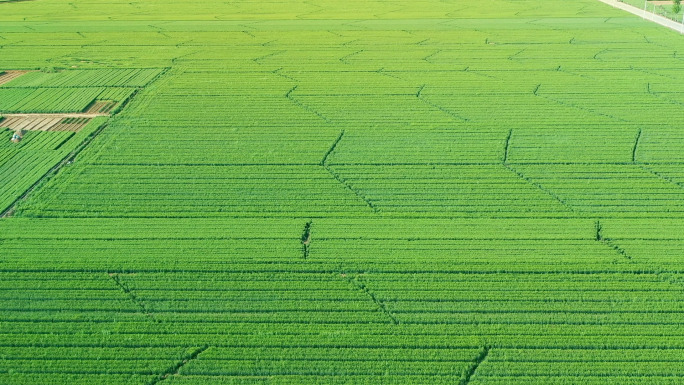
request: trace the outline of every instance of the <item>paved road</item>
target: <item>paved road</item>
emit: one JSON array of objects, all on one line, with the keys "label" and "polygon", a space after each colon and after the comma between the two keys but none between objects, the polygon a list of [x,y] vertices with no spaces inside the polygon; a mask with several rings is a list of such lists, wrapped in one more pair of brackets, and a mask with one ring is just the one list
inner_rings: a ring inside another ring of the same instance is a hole
[{"label": "paved road", "polygon": [[604,3],[612,6],[626,11],[643,18],[674,30],[681,33],[684,33],[684,26],[682,23],[674,21],[665,17],[649,12],[645,12],[644,10],[634,6],[620,2],[616,0],[598,0]]}]

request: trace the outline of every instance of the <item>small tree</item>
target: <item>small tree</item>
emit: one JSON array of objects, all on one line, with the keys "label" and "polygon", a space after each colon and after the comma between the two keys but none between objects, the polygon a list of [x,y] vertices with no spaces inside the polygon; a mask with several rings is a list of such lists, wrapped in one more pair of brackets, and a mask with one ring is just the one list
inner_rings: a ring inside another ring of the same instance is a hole
[{"label": "small tree", "polygon": [[676,15],[677,14],[681,11],[681,0],[673,0],[672,12]]}]

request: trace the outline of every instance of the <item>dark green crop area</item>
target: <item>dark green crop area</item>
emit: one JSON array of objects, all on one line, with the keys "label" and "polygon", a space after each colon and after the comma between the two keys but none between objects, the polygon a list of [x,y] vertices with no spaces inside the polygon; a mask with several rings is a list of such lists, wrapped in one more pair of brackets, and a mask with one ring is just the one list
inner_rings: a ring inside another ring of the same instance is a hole
[{"label": "dark green crop area", "polygon": [[[593,0],[341,1],[36,0],[0,2],[0,260],[0,384],[121,385],[447,384],[452,385],[675,385],[684,383],[684,41],[684,36]],[[27,131],[21,143],[11,143],[9,124],[25,114],[82,114],[106,111],[78,131]]]}]

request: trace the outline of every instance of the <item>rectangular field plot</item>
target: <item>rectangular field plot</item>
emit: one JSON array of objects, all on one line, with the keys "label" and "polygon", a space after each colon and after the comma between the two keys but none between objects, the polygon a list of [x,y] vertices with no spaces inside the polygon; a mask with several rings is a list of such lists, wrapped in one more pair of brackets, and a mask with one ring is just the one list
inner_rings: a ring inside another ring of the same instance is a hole
[{"label": "rectangular field plot", "polygon": [[582,93],[547,94],[540,87],[540,95],[545,98],[584,111],[591,114],[603,116],[627,123],[637,124],[643,127],[681,127],[684,122],[684,118],[678,113],[681,108],[681,103],[664,99],[652,94],[643,93],[635,97],[629,95],[625,96],[618,92],[610,93],[594,93],[590,92]]},{"label": "rectangular field plot", "polygon": [[508,151],[508,162],[513,163],[624,163],[631,162],[639,131],[628,128],[600,128],[586,130],[529,129],[516,129],[512,131]]},{"label": "rectangular field plot", "polygon": [[50,116],[46,115],[38,116],[15,116],[9,115],[0,119],[0,127],[7,128],[13,130],[42,131],[46,131],[58,124],[63,118],[59,116]]},{"label": "rectangular field plot", "polygon": [[[644,130],[635,153],[635,160],[646,163],[684,163],[684,134],[681,129],[667,127],[669,128],[649,129]],[[677,166],[672,168],[676,170],[682,167]],[[657,166],[656,169],[661,169],[661,166]]]},{"label": "rectangular field plot", "polygon": [[504,216],[567,215],[571,210],[549,194],[530,184],[511,171],[500,165],[462,166],[432,166],[428,165],[404,166],[331,166],[331,169],[353,189],[375,205],[381,212],[415,216]]},{"label": "rectangular field plot", "polygon": [[87,167],[75,166],[69,170],[69,185],[57,184],[44,188],[37,196],[54,196],[57,200],[48,205],[40,204],[42,198],[31,201],[39,206],[27,204],[25,214],[41,212],[49,216],[122,216],[137,217],[262,216],[275,215],[320,216],[335,213],[342,215],[368,215],[374,212],[366,201],[320,166],[161,166],[149,165],[133,166],[98,165]]},{"label": "rectangular field plot", "polygon": [[[681,265],[682,251],[684,247],[684,225],[681,220],[673,219],[642,220],[636,221],[621,219],[610,219],[600,221],[602,236],[612,244],[622,249],[625,254],[634,260],[662,268],[667,271],[677,272]],[[670,273],[667,277],[668,281],[684,283],[680,273]]]},{"label": "rectangular field plot", "polygon": [[384,383],[384,376],[391,378],[392,383],[407,384],[434,379],[434,383],[441,384],[451,381],[458,381],[471,365],[473,360],[478,356],[478,349],[413,349],[381,348],[352,348],[321,348],[249,349],[215,348],[210,349],[197,360],[182,369],[180,376],[201,376],[202,380],[211,382],[211,376],[223,376],[230,377],[262,375],[272,376],[278,382],[279,377],[296,376],[301,380],[310,379],[307,383],[337,383],[343,381],[360,381],[365,377],[369,379],[376,379]]},{"label": "rectangular field plot", "polygon": [[[166,219],[71,219],[30,220],[32,231],[21,230],[29,222],[22,218],[6,218],[0,225],[0,240],[4,250],[1,260],[4,266],[22,270],[41,260],[41,266],[58,269],[68,266],[73,270],[124,271],[133,269],[137,271],[163,271],[167,270],[196,271],[201,265],[203,271],[219,271],[244,270],[256,271],[272,269],[275,264],[287,265],[301,260],[303,256],[301,237],[306,221],[289,219],[256,220],[252,219],[176,219],[173,227],[169,227]],[[48,254],[40,245],[46,242],[60,245]],[[171,263],[168,257],[174,253],[184,254],[184,258],[177,258]],[[97,233],[90,231],[94,227],[101,230]]]},{"label": "rectangular field plot", "polygon": [[171,276],[167,273],[151,273],[121,274],[118,279],[137,294],[135,299],[145,304],[145,309],[157,319],[170,322],[275,323],[337,323],[341,324],[368,323],[388,324],[389,320],[366,295],[337,274],[299,272],[295,270],[286,272],[223,273],[220,280],[212,273],[172,274],[175,284],[170,286],[167,280]]},{"label": "rectangular field plot", "polygon": [[312,241],[309,247],[309,260],[317,262],[337,263],[351,271],[390,271],[421,272],[427,270],[450,272],[467,272],[528,271],[551,272],[598,271],[627,268],[616,264],[628,261],[610,246],[596,240],[596,222],[586,219],[479,219],[414,219],[408,221],[381,219],[353,220],[349,219],[336,221],[317,219],[312,221]]},{"label": "rectangular field plot", "polygon": [[[184,91],[180,93],[166,89],[154,94],[155,103],[151,103],[145,111],[146,119],[140,122],[144,127],[149,125],[161,129],[157,134],[164,134],[168,136],[175,136],[174,130],[167,133],[163,130],[167,128],[173,130],[183,129],[187,134],[189,126],[191,131],[219,128],[227,130],[248,129],[253,133],[267,131],[286,130],[306,128],[315,132],[322,127],[329,128],[327,117],[301,100],[291,100],[285,97],[289,89],[284,89],[279,96],[247,95],[241,97],[224,93],[213,94],[209,97],[201,94],[193,95],[194,91]],[[201,121],[201,127],[197,126]]]},{"label": "rectangular field plot", "polygon": [[337,219],[330,219],[324,218],[312,220],[312,231],[316,231],[316,237],[327,239],[354,240],[505,240],[594,240],[596,235],[596,222],[592,219],[569,218],[555,219],[531,218],[527,219],[480,219],[472,218],[450,219],[429,219],[413,218],[399,221],[395,219],[377,218],[358,219],[351,218]]},{"label": "rectangular field plot", "polygon": [[[309,258],[313,261],[337,262],[352,270],[379,269],[393,269],[409,271],[421,271],[427,265],[432,269],[448,271],[520,271],[566,271],[616,269],[615,263],[628,261],[608,245],[592,240],[498,240],[494,242],[490,240],[437,239],[431,240],[418,239],[350,240],[325,240],[317,241],[310,246]],[[676,246],[681,247],[682,241],[671,246],[671,264],[676,264],[673,253]]]},{"label": "rectangular field plot", "polygon": [[117,102],[113,100],[95,100],[88,108],[85,113],[89,114],[108,113],[117,105]]},{"label": "rectangular field plot", "polygon": [[437,106],[426,103],[414,95],[404,95],[390,96],[378,95],[349,97],[345,96],[299,96],[299,92],[293,92],[292,97],[304,105],[326,117],[330,121],[342,126],[361,127],[387,126],[396,127],[405,127],[409,125],[416,128],[453,127],[466,121],[465,117],[461,115],[459,110],[444,110]]},{"label": "rectangular field plot", "polygon": [[[13,144],[9,146],[0,146],[0,148],[4,148],[7,152],[7,154],[18,154],[22,152],[37,150],[57,150],[64,144],[74,135],[74,131],[68,130],[51,130],[44,132],[24,132],[23,137],[20,143]],[[5,139],[6,132],[3,132],[2,139]]]},{"label": "rectangular field plot", "polygon": [[68,70],[53,72],[42,72],[34,71],[3,85],[4,87],[13,88],[43,88],[47,87],[54,88],[93,87],[144,87],[154,80],[161,73],[161,69],[105,69],[83,70]]},{"label": "rectangular field plot", "polygon": [[92,118],[98,116],[97,114],[76,115],[72,116],[60,114],[44,114],[46,115],[37,114],[11,115],[5,115],[4,119],[0,120],[0,127],[6,128],[17,131],[63,131],[78,132],[90,122]]},{"label": "rectangular field plot", "polygon": [[[105,89],[96,87],[96,88],[26,88],[17,89],[7,88],[0,88],[0,111],[8,113],[57,113],[80,112],[84,111]],[[17,97],[12,95],[17,91],[28,91],[24,94],[23,92]]]},{"label": "rectangular field plot", "polygon": [[[120,165],[207,165],[276,165],[319,164],[339,135],[338,130],[323,126],[278,129],[266,128],[256,131],[241,127],[229,127],[225,120],[204,124],[201,129],[190,129],[182,126],[177,127],[155,122],[135,126],[137,128],[117,126],[103,133],[103,137],[109,139],[105,148],[116,148],[116,151],[104,151],[92,162],[97,164]],[[163,133],[165,140],[155,140],[153,133]],[[125,130],[125,134],[117,130]]]},{"label": "rectangular field plot", "polygon": [[361,130],[351,129],[345,130],[344,134],[326,161],[331,165],[380,164],[398,165],[405,164],[442,164],[465,163],[498,163],[502,160],[505,143],[508,132],[502,130],[489,132],[466,128],[458,128],[439,130],[417,130],[395,129],[390,130],[380,128],[371,130]]},{"label": "rectangular field plot", "polygon": [[[458,114],[473,123],[478,123],[492,127],[547,129],[574,129],[586,127],[614,127],[622,121],[590,111],[580,109],[575,106],[561,103],[533,95],[534,86],[528,94],[516,95],[510,95],[494,93],[489,95],[455,95],[445,94],[426,95],[425,100],[453,114]],[[622,122],[623,127],[626,122]]]},{"label": "rectangular field plot", "polygon": [[606,216],[674,216],[679,217],[684,215],[684,189],[636,165],[515,165],[515,169],[535,183],[552,192],[569,205],[582,213]]},{"label": "rectangular field plot", "polygon": [[38,273],[2,272],[2,297],[3,311],[2,315],[3,321],[19,321],[23,319],[47,320],[51,318],[57,322],[77,319],[80,313],[87,313],[90,319],[113,322],[118,314],[128,318],[144,320],[146,315],[140,313],[139,309],[105,273]]},{"label": "rectangular field plot", "polygon": [[292,74],[292,76],[298,76],[297,81],[298,87],[296,91],[296,95],[301,96],[329,96],[338,95],[361,96],[380,95],[393,96],[404,95],[411,96],[416,94],[419,90],[419,86],[395,77],[384,75],[375,71],[358,71],[340,72],[333,78],[329,77],[329,72],[325,71],[318,72],[308,71],[307,72],[298,74]]},{"label": "rectangular field plot", "polygon": [[228,72],[220,71],[214,68],[205,69],[189,67],[177,70],[177,75],[170,79],[165,88],[165,94],[180,96],[211,96],[215,97],[230,96],[241,99],[247,96],[253,97],[258,96],[264,97],[271,96],[284,97],[298,82],[280,71],[267,71],[262,68],[251,70],[244,69],[239,72],[240,76],[236,77],[234,72]]},{"label": "rectangular field plot", "polygon": [[[126,101],[133,94],[135,89],[129,88],[110,88],[94,87],[88,88],[0,88],[0,96],[4,97],[0,101],[0,111],[10,114],[15,113],[78,113],[103,114],[112,111],[116,105]],[[101,108],[93,112],[93,107],[97,105]],[[100,110],[104,107],[109,107],[104,111]],[[103,104],[104,100],[108,102]]]},{"label": "rectangular field plot", "polygon": [[664,384],[675,384],[684,373],[680,358],[684,351],[677,349],[670,350],[648,349],[577,349],[573,350],[559,349],[492,349],[486,360],[478,369],[477,374],[470,383],[480,385],[498,385],[522,382],[529,384],[547,384],[551,385],[577,383],[597,385],[602,384],[614,385],[621,384],[637,385],[641,383]]},{"label": "rectangular field plot", "polygon": [[12,81],[17,78],[29,72],[27,71],[11,70],[7,71],[0,71],[0,86]]},{"label": "rectangular field plot", "polygon": [[[625,273],[595,274],[574,273],[560,274],[500,273],[484,274],[473,272],[454,273],[429,271],[419,272],[377,272],[347,274],[365,287],[400,324],[452,324],[549,325],[567,325],[569,331],[573,325],[615,325],[619,328],[642,324],[677,325],[684,310],[678,298],[682,286],[670,284],[654,274]],[[506,340],[506,336],[499,336],[500,343],[515,343]],[[558,341],[559,346],[568,342]]]}]

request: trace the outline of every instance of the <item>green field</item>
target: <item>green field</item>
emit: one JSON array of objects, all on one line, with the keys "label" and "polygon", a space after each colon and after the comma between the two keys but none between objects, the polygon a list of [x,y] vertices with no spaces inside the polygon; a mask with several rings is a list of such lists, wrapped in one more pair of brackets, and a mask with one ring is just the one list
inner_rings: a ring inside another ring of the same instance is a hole
[{"label": "green field", "polygon": [[21,113],[82,113],[101,100],[116,104],[111,116],[97,117],[78,132],[28,132],[20,144],[9,143],[12,132],[0,123],[0,283],[0,384],[175,385],[261,384],[675,385],[684,382],[684,95],[680,82],[684,63],[684,36],[593,0],[379,1],[246,1],[0,0],[0,71],[32,71],[0,85],[0,116]]}]

